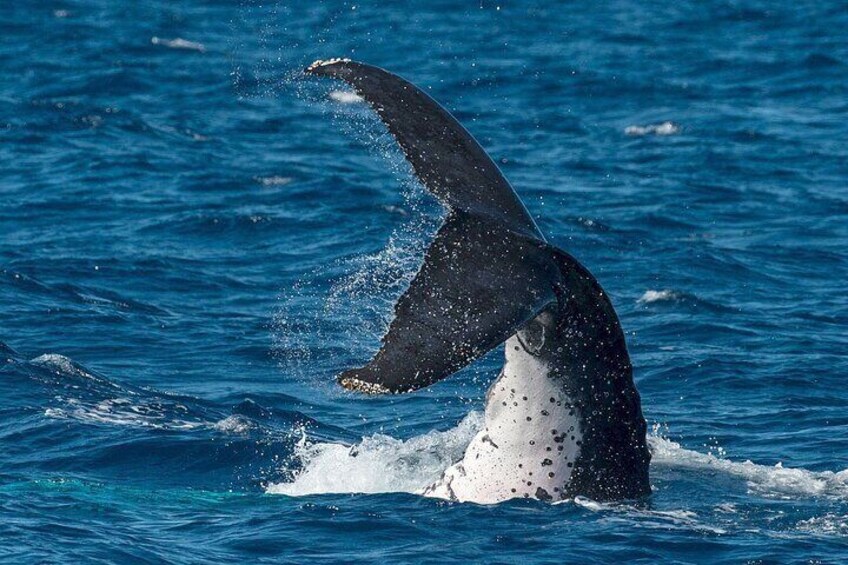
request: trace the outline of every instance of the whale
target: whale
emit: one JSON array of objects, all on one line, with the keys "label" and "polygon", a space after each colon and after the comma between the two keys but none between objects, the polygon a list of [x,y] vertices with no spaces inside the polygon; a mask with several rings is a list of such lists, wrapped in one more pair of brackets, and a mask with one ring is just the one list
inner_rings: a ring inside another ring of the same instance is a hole
[{"label": "whale", "polygon": [[420,268],[394,307],[394,315],[375,355],[365,366],[344,371],[336,379],[346,389],[368,394],[399,394],[413,392],[451,376],[498,346],[504,346],[504,366],[486,394],[483,426],[461,457],[420,495],[490,505],[519,497],[554,502],[581,497],[602,501],[645,498],[651,493],[646,425],[621,324],[610,298],[593,275],[575,257],[548,242],[509,182],[479,143],[448,111],[413,83],[376,66],[341,58],[317,61],[305,69],[306,75],[343,81],[372,108],[399,146],[418,180],[446,209],[446,217],[426,250]]}]

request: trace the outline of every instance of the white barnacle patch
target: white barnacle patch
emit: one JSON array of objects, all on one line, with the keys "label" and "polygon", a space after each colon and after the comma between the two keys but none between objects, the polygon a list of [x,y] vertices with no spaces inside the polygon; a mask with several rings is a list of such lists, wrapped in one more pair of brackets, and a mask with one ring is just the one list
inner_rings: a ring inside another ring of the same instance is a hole
[{"label": "white barnacle patch", "polygon": [[387,394],[392,392],[388,388],[378,383],[371,383],[350,377],[347,377],[340,379],[339,384],[345,388],[352,391],[368,394]]},{"label": "white barnacle patch", "polygon": [[329,58],[331,59],[321,60],[320,59],[315,61],[307,67],[307,72],[313,70],[317,68],[331,65],[341,63],[345,63],[350,62],[350,58]]}]

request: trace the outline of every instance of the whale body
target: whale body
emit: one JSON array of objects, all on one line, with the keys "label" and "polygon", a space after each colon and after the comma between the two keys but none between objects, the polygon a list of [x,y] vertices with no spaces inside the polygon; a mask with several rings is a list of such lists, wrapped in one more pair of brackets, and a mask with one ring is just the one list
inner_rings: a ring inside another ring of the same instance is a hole
[{"label": "whale body", "polygon": [[646,440],[646,425],[622,329],[611,301],[593,275],[570,254],[548,243],[513,189],[487,153],[450,113],[413,84],[381,68],[344,59],[313,62],[304,72],[345,81],[372,107],[399,144],[416,177],[449,211],[428,249],[421,268],[395,306],[395,316],[374,358],[364,367],[343,372],[337,379],[347,389],[372,394],[411,392],[450,376],[497,346],[505,344],[505,365],[486,396],[485,426],[470,443],[462,459],[451,466],[437,482],[422,491],[422,495],[487,504],[520,497],[551,501],[583,496],[602,501],[644,497],[650,493],[649,472],[650,455]]}]

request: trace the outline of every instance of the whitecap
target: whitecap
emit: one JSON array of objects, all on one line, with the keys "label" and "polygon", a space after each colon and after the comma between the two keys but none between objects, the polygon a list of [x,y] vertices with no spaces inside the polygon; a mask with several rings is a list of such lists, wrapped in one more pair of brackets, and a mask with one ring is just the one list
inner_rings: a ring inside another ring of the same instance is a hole
[{"label": "whitecap", "polygon": [[625,128],[625,134],[633,136],[643,136],[653,134],[653,135],[664,136],[675,135],[681,131],[681,127],[673,122],[669,121],[667,121],[660,123],[641,126],[637,125],[632,125]]},{"label": "whitecap", "polygon": [[68,357],[59,354],[51,353],[38,356],[29,362],[35,365],[47,368],[58,374],[63,374],[98,381],[103,381],[85,370]]},{"label": "whitecap", "polygon": [[213,427],[217,430],[224,433],[236,435],[245,435],[257,427],[251,420],[235,415],[234,416],[230,416],[216,422]]},{"label": "whitecap", "polygon": [[290,183],[293,179],[290,177],[276,175],[261,177],[255,177],[254,180],[260,184],[264,186],[281,186]]},{"label": "whitecap", "polygon": [[678,300],[679,294],[674,291],[669,289],[663,290],[647,290],[637,301],[637,303],[644,304],[648,304],[658,302]]},{"label": "whitecap", "polygon": [[155,45],[161,45],[170,48],[196,51],[201,53],[206,51],[206,47],[202,43],[186,40],[181,38],[167,39],[154,36],[155,37],[151,37],[151,43]]}]

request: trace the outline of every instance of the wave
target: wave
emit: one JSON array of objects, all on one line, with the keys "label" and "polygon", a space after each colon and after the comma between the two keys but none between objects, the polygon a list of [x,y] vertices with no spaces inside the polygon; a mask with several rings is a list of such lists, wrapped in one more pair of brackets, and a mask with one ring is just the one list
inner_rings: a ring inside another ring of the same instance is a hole
[{"label": "wave", "polygon": [[[169,312],[154,305],[130,298],[111,290],[89,286],[76,285],[67,283],[49,284],[22,272],[6,269],[0,269],[0,282],[13,285],[25,292],[44,295],[74,303],[89,305],[100,311],[108,310],[113,311],[135,313],[152,316],[170,316]],[[94,271],[100,271],[100,265],[94,265]]]},{"label": "wave", "polygon": [[754,494],[769,497],[812,497],[836,500],[848,500],[848,468],[837,472],[829,471],[816,472],[800,468],[788,468],[779,463],[773,466],[756,464],[748,460],[741,462],[734,461],[711,454],[686,449],[676,442],[654,435],[649,438],[653,457],[652,465],[683,467],[714,472],[718,471],[745,480],[749,491]]},{"label": "wave", "polygon": [[[381,434],[368,437],[352,447],[335,443],[311,443],[305,433],[296,446],[294,455],[303,466],[290,482],[268,485],[266,492],[294,496],[339,493],[387,493],[394,492],[417,493],[440,477],[442,472],[461,457],[473,437],[483,427],[483,416],[478,412],[471,412],[456,427],[446,431],[434,431],[404,441]],[[745,480],[749,492],[766,497],[812,497],[843,501],[848,499],[848,470],[816,472],[800,468],[786,468],[779,463],[774,466],[761,465],[749,461],[737,462],[711,454],[690,450],[654,432],[649,438],[653,467],[682,467],[700,471],[718,472]],[[598,504],[578,497],[577,503],[586,506]]]},{"label": "wave", "polygon": [[55,405],[45,409],[44,414],[49,419],[69,419],[87,423],[150,428],[160,430],[187,430],[214,426],[215,422],[208,422],[201,413],[180,402],[179,397],[169,398],[165,396],[153,395],[120,386],[88,370],[65,356],[53,353],[41,355],[30,361],[30,365],[44,369],[65,382],[61,382],[68,394],[55,394],[54,399]]},{"label": "wave", "polygon": [[[202,213],[189,212],[177,214],[162,218],[142,228],[143,232],[159,232],[163,230],[171,230],[175,233],[195,236],[206,237],[213,235],[226,235],[235,237],[245,235],[249,235],[263,230],[276,229],[290,225],[290,219],[285,214],[254,212]],[[273,186],[272,182],[263,186]]]},{"label": "wave", "polygon": [[[50,353],[25,362],[16,351],[0,342],[0,356],[49,389],[52,401],[42,414],[49,419],[74,420],[85,424],[186,432],[200,430],[228,435],[273,438],[294,444],[282,472],[288,482],[269,483],[265,489],[269,493],[297,496],[337,493],[416,493],[438,479],[449,466],[461,458],[468,444],[485,423],[481,412],[472,411],[454,427],[444,431],[433,431],[404,440],[381,434],[372,435],[354,443],[350,432],[326,425],[287,407],[268,408],[246,399],[227,411],[208,405],[197,399],[114,383],[64,356]],[[757,464],[751,461],[734,461],[723,456],[723,452],[704,453],[684,448],[678,443],[661,436],[658,427],[648,437],[654,469],[684,469],[742,480],[748,492],[766,498],[788,499],[809,498],[848,502],[848,470],[822,471]],[[282,398],[283,405],[294,403],[293,399]]]},{"label": "wave", "polygon": [[[33,380],[45,386],[51,397],[50,405],[42,411],[46,418],[52,420],[72,420],[83,424],[165,431],[184,431],[206,430],[233,436],[292,438],[292,430],[308,426],[317,433],[332,433],[335,438],[342,435],[330,426],[326,426],[299,412],[291,410],[267,408],[247,399],[227,410],[196,398],[115,383],[65,356],[54,353],[43,354],[29,361],[22,360],[18,353],[0,342],[0,356],[19,366],[19,370]],[[294,400],[284,397],[280,401],[292,405]]]}]

